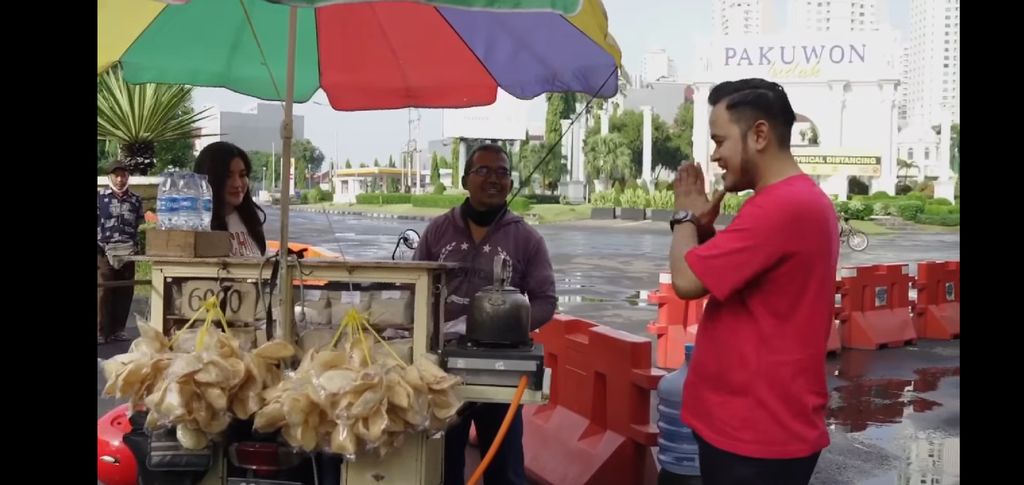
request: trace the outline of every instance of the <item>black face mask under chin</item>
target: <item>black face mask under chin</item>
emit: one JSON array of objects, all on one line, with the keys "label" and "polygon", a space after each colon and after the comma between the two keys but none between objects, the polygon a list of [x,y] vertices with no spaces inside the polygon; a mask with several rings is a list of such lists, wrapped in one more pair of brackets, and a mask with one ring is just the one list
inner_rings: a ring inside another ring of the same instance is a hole
[{"label": "black face mask under chin", "polygon": [[475,208],[471,205],[467,197],[461,206],[462,216],[476,225],[482,227],[488,227],[505,211],[507,203],[495,208],[481,211]]}]

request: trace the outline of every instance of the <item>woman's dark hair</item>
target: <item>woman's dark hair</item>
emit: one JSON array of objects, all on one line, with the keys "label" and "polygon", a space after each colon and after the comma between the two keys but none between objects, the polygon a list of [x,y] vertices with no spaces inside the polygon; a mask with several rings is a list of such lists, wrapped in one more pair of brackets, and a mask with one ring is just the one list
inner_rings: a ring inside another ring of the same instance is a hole
[{"label": "woman's dark hair", "polygon": [[[230,171],[231,162],[236,158],[242,159],[247,175],[252,173],[252,165],[248,154],[238,146],[228,142],[219,141],[207,145],[198,155],[195,162],[193,171],[198,174],[205,174],[212,189],[213,206],[211,222],[211,230],[227,231],[227,226],[224,194]],[[243,223],[253,240],[264,254],[267,246],[263,225],[266,220],[266,214],[254,201],[247,186],[242,202],[236,209]]]}]

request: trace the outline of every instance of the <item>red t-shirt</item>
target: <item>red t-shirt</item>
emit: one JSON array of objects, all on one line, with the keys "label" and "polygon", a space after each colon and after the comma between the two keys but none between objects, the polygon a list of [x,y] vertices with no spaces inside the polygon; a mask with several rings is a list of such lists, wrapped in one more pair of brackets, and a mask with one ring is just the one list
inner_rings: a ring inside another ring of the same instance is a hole
[{"label": "red t-shirt", "polygon": [[829,445],[824,413],[828,400],[825,372],[826,346],[833,320],[834,286],[838,256],[838,221],[832,202],[807,175],[799,174],[765,187],[748,199],[732,223],[709,241],[685,254],[688,265],[710,294],[699,329],[684,389],[682,420],[708,442],[717,447],[742,456],[776,459],[806,457]]}]

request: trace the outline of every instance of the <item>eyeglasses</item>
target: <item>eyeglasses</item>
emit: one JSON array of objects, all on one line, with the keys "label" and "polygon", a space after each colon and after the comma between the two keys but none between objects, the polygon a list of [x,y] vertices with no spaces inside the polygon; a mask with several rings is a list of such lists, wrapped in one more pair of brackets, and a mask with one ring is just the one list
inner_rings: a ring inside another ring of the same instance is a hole
[{"label": "eyeglasses", "polygon": [[510,177],[511,173],[507,168],[501,167],[495,169],[485,166],[479,166],[469,172],[483,178],[485,178],[492,174],[498,179],[502,180]]}]

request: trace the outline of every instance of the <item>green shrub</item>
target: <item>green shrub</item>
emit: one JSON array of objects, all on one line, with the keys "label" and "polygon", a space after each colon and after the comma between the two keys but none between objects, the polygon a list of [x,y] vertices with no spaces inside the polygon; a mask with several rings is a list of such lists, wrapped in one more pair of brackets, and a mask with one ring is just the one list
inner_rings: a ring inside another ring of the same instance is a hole
[{"label": "green shrub", "polygon": [[329,202],[333,201],[333,194],[328,191],[324,191],[319,187],[301,192],[301,200],[303,204],[314,204],[324,202]]},{"label": "green shrub", "polygon": [[619,202],[619,195],[613,189],[608,191],[596,192],[591,195],[591,204],[593,207],[604,208],[609,208],[618,206]]},{"label": "green shrub", "polygon": [[674,208],[674,193],[670,191],[664,190],[662,191],[657,191],[652,193],[650,197],[650,207],[656,209],[663,209],[670,210]]},{"label": "green shrub", "polygon": [[626,190],[621,196],[620,199],[622,207],[627,208],[642,209],[650,206],[650,194],[641,188],[638,187]]},{"label": "green shrub", "polygon": [[924,207],[923,214],[931,216],[940,216],[950,214],[950,208],[953,206],[933,205],[929,204]]},{"label": "green shrub", "polygon": [[626,183],[625,188],[626,191],[635,189],[639,188],[639,186],[636,180],[631,179]]},{"label": "green shrub", "polygon": [[844,214],[848,218],[854,220],[867,220],[874,212],[873,205],[858,201],[851,201],[848,205]]},{"label": "green shrub", "polygon": [[411,195],[402,193],[365,193],[356,195],[357,204],[378,205],[405,204],[409,204]]},{"label": "green shrub", "polygon": [[657,180],[655,183],[655,191],[672,191],[673,187],[671,181],[665,180]]},{"label": "green shrub", "polygon": [[524,196],[525,199],[530,201],[534,204],[557,204],[561,203],[561,196],[554,194],[532,194]]},{"label": "green shrub", "polygon": [[913,200],[921,202],[922,204],[928,199],[924,193],[915,191],[907,194],[904,196],[904,200]]},{"label": "green shrub", "polygon": [[871,194],[871,198],[876,199],[889,199],[893,197],[893,196],[884,191],[877,191]]},{"label": "green shrub", "polygon": [[415,207],[444,208],[451,208],[459,205],[465,200],[466,196],[462,195],[456,195],[452,194],[448,195],[423,194],[421,195],[414,195],[410,197],[410,203]]},{"label": "green shrub", "polygon": [[751,196],[747,195],[743,195],[727,194],[724,199],[722,205],[721,212],[725,214],[733,215],[737,214],[744,203]]},{"label": "green shrub", "polygon": [[927,205],[948,206],[954,205],[953,204],[953,203],[947,199],[943,198],[935,198],[929,201],[928,201]]},{"label": "green shrub", "polygon": [[435,195],[442,195],[446,192],[446,188],[443,184],[439,183],[433,186],[432,193]]},{"label": "green shrub", "polygon": [[873,216],[888,216],[891,208],[892,204],[885,202],[875,202],[873,205]]},{"label": "green shrub", "polygon": [[933,215],[922,214],[917,217],[916,222],[921,224],[952,227],[960,225],[960,218],[959,214]]},{"label": "green shrub", "polygon": [[948,207],[948,213],[954,215],[959,215],[960,213],[960,207],[957,203],[957,205],[951,206]]},{"label": "green shrub", "polygon": [[521,214],[527,212],[532,208],[532,204],[528,199],[524,198],[516,197],[509,205],[509,209],[513,212]]},{"label": "green shrub", "polygon": [[835,208],[837,215],[842,215],[846,213],[847,208],[849,204],[849,201],[834,201],[833,204]]},{"label": "green shrub", "polygon": [[898,204],[898,215],[903,219],[907,221],[915,221],[920,214],[924,211],[924,205],[922,202],[914,201],[906,201]]}]

